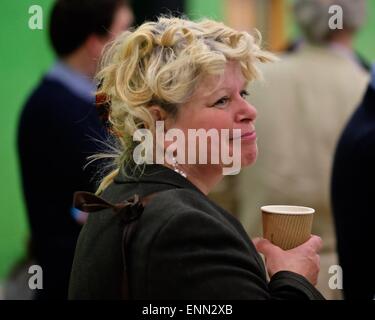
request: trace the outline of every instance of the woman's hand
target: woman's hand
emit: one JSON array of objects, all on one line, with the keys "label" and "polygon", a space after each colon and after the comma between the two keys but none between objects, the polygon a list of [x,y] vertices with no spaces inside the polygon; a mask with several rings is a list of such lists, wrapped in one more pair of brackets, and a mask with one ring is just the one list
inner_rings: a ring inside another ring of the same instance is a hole
[{"label": "woman's hand", "polygon": [[320,237],[312,235],[310,239],[303,244],[293,249],[285,251],[265,239],[259,238],[252,239],[257,250],[265,256],[265,259],[267,271],[270,277],[280,271],[291,271],[303,276],[314,285],[316,285],[320,268],[320,258],[318,253],[322,246],[322,241]]}]

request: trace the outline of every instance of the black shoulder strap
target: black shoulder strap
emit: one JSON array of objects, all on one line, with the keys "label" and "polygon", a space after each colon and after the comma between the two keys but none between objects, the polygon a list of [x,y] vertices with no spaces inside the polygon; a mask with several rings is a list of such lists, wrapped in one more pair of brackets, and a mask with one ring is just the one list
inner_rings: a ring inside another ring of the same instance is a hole
[{"label": "black shoulder strap", "polygon": [[127,266],[127,251],[132,235],[133,234],[139,218],[142,215],[144,208],[149,202],[158,192],[153,193],[144,197],[141,199],[138,194],[136,194],[125,201],[115,204],[110,203],[100,197],[88,192],[81,191],[74,194],[73,206],[80,210],[88,213],[100,211],[104,209],[112,209],[114,213],[119,214],[124,222],[124,227],[122,237],[122,256],[124,272],[123,273],[122,293],[122,297],[125,301],[130,299]]}]

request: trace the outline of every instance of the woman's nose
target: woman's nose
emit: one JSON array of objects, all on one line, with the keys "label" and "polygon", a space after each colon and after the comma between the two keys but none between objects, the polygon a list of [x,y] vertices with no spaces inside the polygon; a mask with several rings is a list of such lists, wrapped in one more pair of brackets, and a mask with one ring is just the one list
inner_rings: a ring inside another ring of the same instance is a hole
[{"label": "woman's nose", "polygon": [[251,122],[255,121],[255,120],[257,116],[257,111],[255,107],[252,104],[245,100],[242,100],[240,104],[240,106],[236,114],[236,121],[239,122],[245,122],[243,121]]}]

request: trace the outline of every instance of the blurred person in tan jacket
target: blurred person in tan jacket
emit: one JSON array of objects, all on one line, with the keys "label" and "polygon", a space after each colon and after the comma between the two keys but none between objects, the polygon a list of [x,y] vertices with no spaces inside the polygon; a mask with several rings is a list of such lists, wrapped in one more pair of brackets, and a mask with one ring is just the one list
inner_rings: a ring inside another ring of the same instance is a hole
[{"label": "blurred person in tan jacket", "polygon": [[[339,136],[349,117],[362,98],[370,77],[353,49],[354,36],[363,23],[365,1],[337,0],[299,0],[294,2],[294,11],[295,17],[304,35],[304,41],[295,52],[281,57],[280,61],[275,64],[261,68],[264,75],[264,84],[250,87],[250,102],[259,109],[256,127],[258,134],[259,155],[256,165],[250,169],[244,169],[237,178],[237,194],[239,201],[239,216],[246,229],[252,237],[262,234],[260,206],[271,204],[284,204],[309,206],[315,208],[316,212],[314,219],[313,233],[322,237],[324,245],[321,256],[321,269],[318,289],[329,299],[338,299],[342,296],[340,290],[332,290],[329,286],[329,266],[338,264],[336,254],[334,233],[329,196],[329,181],[334,150]],[[340,5],[343,9],[343,29],[331,30],[328,23],[330,17],[329,8],[332,4]]]}]

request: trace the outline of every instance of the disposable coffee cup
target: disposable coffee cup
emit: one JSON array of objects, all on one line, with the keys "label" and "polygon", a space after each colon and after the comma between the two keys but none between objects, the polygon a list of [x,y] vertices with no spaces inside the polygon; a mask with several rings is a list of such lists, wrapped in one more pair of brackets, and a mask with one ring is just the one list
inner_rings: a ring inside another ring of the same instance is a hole
[{"label": "disposable coffee cup", "polygon": [[288,250],[296,247],[304,243],[310,238],[311,234],[314,210],[313,208],[298,206],[276,205],[261,206],[263,227],[263,237],[267,239],[272,243],[278,246],[284,250]]}]

